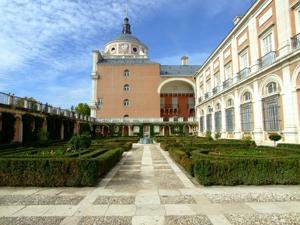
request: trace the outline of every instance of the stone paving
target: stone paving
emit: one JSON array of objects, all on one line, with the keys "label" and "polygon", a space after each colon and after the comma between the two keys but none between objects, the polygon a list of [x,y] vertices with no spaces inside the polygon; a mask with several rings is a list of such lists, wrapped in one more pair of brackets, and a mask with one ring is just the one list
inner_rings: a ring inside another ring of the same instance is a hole
[{"label": "stone paving", "polygon": [[140,145],[136,144],[132,151],[125,153],[121,161],[100,183],[97,187],[87,188],[26,188],[22,187],[12,188],[4,187],[0,189],[0,225],[105,225],[190,225],[252,225],[256,224],[263,225],[300,225],[300,186],[248,186],[226,187],[203,187],[187,177],[185,173],[171,160],[167,152],[162,151],[158,145]]}]

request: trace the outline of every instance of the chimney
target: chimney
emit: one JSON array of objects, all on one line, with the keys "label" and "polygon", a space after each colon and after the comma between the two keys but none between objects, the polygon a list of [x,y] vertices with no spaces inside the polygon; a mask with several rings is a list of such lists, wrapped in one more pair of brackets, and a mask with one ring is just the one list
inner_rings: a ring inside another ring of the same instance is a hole
[{"label": "chimney", "polygon": [[239,16],[236,16],[233,20],[234,25],[237,25],[241,19],[243,17]]},{"label": "chimney", "polygon": [[189,58],[186,56],[182,56],[181,59],[181,64],[184,65],[188,65],[189,63],[188,62]]}]

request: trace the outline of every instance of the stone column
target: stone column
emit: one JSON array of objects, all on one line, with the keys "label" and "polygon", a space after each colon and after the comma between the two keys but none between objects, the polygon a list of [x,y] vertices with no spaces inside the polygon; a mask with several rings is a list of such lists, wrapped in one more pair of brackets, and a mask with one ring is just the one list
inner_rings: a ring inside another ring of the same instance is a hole
[{"label": "stone column", "polygon": [[234,137],[237,139],[241,139],[241,123],[240,106],[240,99],[238,93],[237,89],[236,91],[235,89],[234,96],[234,112],[235,114],[234,119],[235,117],[234,126],[235,124]]},{"label": "stone column", "polygon": [[64,122],[62,121],[60,134],[61,140],[64,140]]},{"label": "stone column", "polygon": [[263,140],[263,112],[261,94],[258,85],[258,81],[254,81],[253,84],[253,107],[254,123],[254,127],[253,131],[254,139],[257,144],[262,144]]},{"label": "stone column", "polygon": [[18,114],[16,115],[15,115],[14,132],[14,137],[13,142],[15,142],[22,143],[23,137],[23,128],[22,115]]},{"label": "stone column", "polygon": [[296,143],[298,142],[297,131],[297,120],[296,116],[297,112],[297,102],[295,102],[295,100],[294,96],[296,92],[294,85],[292,83],[291,77],[290,70],[289,66],[286,66],[286,67],[282,69],[283,76],[282,99],[283,111],[283,115],[280,116],[284,118],[284,127],[283,131],[284,137],[284,141],[288,143]]},{"label": "stone column", "polygon": [[80,128],[80,122],[76,120],[74,126],[74,133],[73,131],[74,135],[75,135],[79,134]]}]

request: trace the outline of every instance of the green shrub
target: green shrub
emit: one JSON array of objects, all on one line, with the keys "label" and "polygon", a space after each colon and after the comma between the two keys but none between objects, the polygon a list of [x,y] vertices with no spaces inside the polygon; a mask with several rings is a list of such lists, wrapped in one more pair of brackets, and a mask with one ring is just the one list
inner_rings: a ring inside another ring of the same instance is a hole
[{"label": "green shrub", "polygon": [[194,176],[193,162],[191,158],[190,159],[189,154],[187,154],[183,151],[175,149],[171,149],[169,152],[170,156],[179,164],[192,176]]},{"label": "green shrub", "polygon": [[215,134],[215,138],[217,141],[220,137],[221,139],[221,133],[220,132],[216,132]]},{"label": "green shrub", "polygon": [[213,140],[211,131],[207,131],[205,135],[206,137],[209,141]]},{"label": "green shrub", "polygon": [[36,147],[45,147],[49,145],[49,133],[44,129],[40,129],[37,134],[37,140],[33,145]]},{"label": "green shrub", "polygon": [[282,138],[280,134],[275,133],[271,133],[270,135],[269,133],[269,139],[273,141],[274,141],[274,146],[276,146],[276,142],[280,140],[282,139],[280,138]]},{"label": "green shrub", "polygon": [[90,135],[84,134],[80,135],[76,135],[72,137],[68,143],[68,147],[72,150],[78,151],[80,149],[86,149],[90,147],[91,143],[91,139]]},{"label": "green shrub", "polygon": [[295,150],[300,150],[300,145],[298,144],[286,144],[280,143],[282,144],[278,144],[277,147],[280,148],[288,149]]},{"label": "green shrub", "polygon": [[100,178],[104,176],[121,158],[123,151],[119,148],[117,149],[113,149],[102,154],[96,158],[92,159],[71,159],[67,158],[53,159],[42,158],[12,159],[4,158],[6,159],[0,159],[0,186],[45,186],[49,187],[66,186],[93,186],[97,184]]},{"label": "green shrub", "polygon": [[194,174],[200,184],[207,185],[239,185],[243,184],[250,185],[284,184],[300,184],[300,162],[299,157],[265,157],[261,158],[257,157],[237,157],[213,156],[196,153],[198,154],[193,153],[194,167]]}]

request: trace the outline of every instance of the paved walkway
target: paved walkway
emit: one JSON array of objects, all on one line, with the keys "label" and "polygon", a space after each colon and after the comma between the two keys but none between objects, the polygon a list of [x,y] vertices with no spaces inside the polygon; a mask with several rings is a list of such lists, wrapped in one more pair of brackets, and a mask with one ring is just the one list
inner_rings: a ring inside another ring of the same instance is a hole
[{"label": "paved walkway", "polygon": [[102,224],[125,225],[212,225],[222,225],[237,224],[242,225],[265,224],[300,225],[300,186],[266,186],[212,187],[203,187],[199,185],[195,186],[170,158],[167,152],[162,151],[157,145],[136,145],[134,149],[126,154],[121,161],[101,182],[98,187],[84,188],[0,188],[0,225],[98,225]]}]

